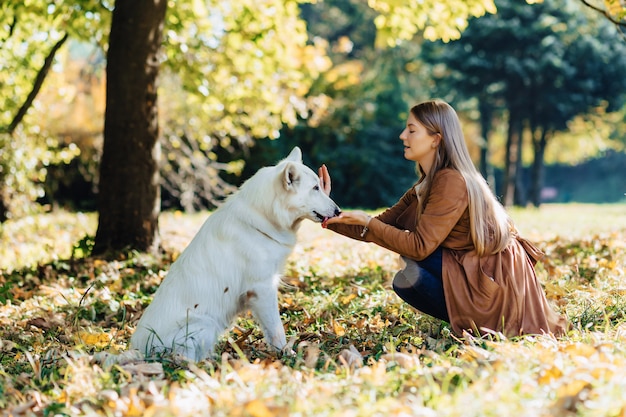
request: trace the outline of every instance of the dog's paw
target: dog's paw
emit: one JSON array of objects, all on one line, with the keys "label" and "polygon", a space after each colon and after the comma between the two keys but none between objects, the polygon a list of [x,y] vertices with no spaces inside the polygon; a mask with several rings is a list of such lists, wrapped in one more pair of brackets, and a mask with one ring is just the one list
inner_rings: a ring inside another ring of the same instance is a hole
[{"label": "dog's paw", "polygon": [[286,347],[280,350],[280,352],[281,356],[292,357],[296,356],[296,352],[291,348]]},{"label": "dog's paw", "polygon": [[279,353],[282,356],[294,356],[297,354],[296,353],[293,348],[295,343],[297,339],[296,337],[292,337],[283,347],[280,348],[276,347],[275,348]]}]

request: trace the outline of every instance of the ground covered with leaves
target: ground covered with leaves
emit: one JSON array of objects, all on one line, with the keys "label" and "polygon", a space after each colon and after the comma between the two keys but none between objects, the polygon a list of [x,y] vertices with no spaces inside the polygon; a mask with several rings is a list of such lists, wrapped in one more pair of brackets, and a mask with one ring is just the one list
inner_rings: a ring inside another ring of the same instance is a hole
[{"label": "ground covered with leaves", "polygon": [[539,277],[553,306],[572,321],[573,331],[558,340],[547,336],[528,336],[509,340],[497,334],[482,338],[452,334],[447,324],[418,313],[403,302],[390,289],[390,281],[397,268],[397,256],[374,245],[351,241],[309,222],[302,226],[298,244],[287,266],[279,298],[281,315],[295,355],[281,356],[269,350],[251,316],[242,316],[219,342],[216,358],[193,364],[166,357],[143,360],[115,355],[125,351],[136,322],[172,263],[208,214],[187,215],[164,213],[160,220],[166,254],[157,258],[131,252],[114,262],[87,257],[96,227],[96,215],[63,212],[36,216],[3,224],[0,230],[0,403],[1,415],[72,416],[499,416],[626,416],[626,207],[622,205],[547,205],[538,210],[514,210],[512,214],[522,232],[548,254],[545,262],[538,265]]}]

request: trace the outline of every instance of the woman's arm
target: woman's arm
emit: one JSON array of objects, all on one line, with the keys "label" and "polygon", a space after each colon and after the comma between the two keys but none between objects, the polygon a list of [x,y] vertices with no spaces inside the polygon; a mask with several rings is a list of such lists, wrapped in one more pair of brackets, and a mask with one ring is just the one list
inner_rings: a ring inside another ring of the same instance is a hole
[{"label": "woman's arm", "polygon": [[[339,216],[328,220],[321,225],[341,234],[359,240],[364,240],[364,228],[368,225],[371,218],[368,214],[362,211],[354,211],[350,212],[344,212]],[[411,187],[395,205],[375,217],[385,223],[394,225],[397,217],[402,213],[415,197],[415,191]],[[318,168],[318,175],[320,179],[320,184],[324,192],[330,196],[331,188],[331,178],[328,169],[324,163]]]},{"label": "woman's arm", "polygon": [[344,211],[337,217],[329,219],[324,225],[331,230],[351,238],[358,240],[366,240],[368,229],[370,223],[372,219],[376,219],[381,222],[395,228],[399,227],[396,222],[398,216],[402,214],[415,198],[415,191],[411,187],[396,204],[373,218],[363,211]]},{"label": "woman's arm", "polygon": [[[361,240],[365,240],[369,231],[370,220],[374,219],[398,230],[402,230],[397,224],[396,219],[403,213],[415,198],[415,190],[412,188],[406,192],[398,202],[375,217],[371,217],[366,213],[360,210],[343,212],[338,217],[328,220],[326,226],[333,231],[353,239]],[[368,228],[366,231],[364,227]]]},{"label": "woman's arm", "polygon": [[366,241],[372,242],[395,252],[413,259],[420,260],[432,253],[445,240],[468,207],[468,196],[465,182],[461,174],[452,170],[443,170],[436,174],[435,178],[423,212],[414,230],[401,230],[395,227],[391,227],[373,218],[368,227],[369,231],[365,237]]}]

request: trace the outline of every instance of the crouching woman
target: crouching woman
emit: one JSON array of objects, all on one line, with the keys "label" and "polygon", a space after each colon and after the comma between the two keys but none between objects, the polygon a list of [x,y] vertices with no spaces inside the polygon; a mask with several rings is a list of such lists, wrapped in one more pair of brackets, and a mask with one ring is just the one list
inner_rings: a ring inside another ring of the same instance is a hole
[{"label": "crouching woman", "polygon": [[[465,331],[476,333],[500,332],[509,337],[525,334],[564,334],[568,326],[566,319],[552,309],[537,278],[534,265],[544,255],[536,247],[519,235],[512,221],[471,161],[457,114],[449,104],[439,100],[431,100],[412,107],[401,135],[405,159],[415,162],[420,175],[418,182],[405,193],[396,204],[374,218],[362,211],[348,211],[325,222],[328,229],[354,239],[371,242],[400,254],[406,266],[394,276],[393,288],[402,299],[420,311],[450,323],[454,333],[461,334]],[[325,193],[330,194],[331,178],[325,164],[318,171]]]}]

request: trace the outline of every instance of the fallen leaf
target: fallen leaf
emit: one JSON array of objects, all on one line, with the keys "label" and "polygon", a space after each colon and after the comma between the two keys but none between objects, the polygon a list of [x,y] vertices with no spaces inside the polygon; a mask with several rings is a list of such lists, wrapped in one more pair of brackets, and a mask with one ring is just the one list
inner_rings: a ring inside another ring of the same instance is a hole
[{"label": "fallen leaf", "polygon": [[143,400],[137,396],[138,389],[134,386],[130,391],[128,397],[123,399],[123,402],[127,404],[127,408],[125,413],[122,415],[129,417],[138,417],[143,416],[146,408]]},{"label": "fallen leaf", "polygon": [[99,332],[79,331],[77,337],[78,341],[88,346],[92,346],[98,348],[102,348],[106,347],[111,344],[112,337],[110,333],[103,332]]},{"label": "fallen leaf", "polygon": [[587,344],[581,343],[571,343],[566,345],[562,350],[572,356],[581,356],[587,358],[591,357],[593,355],[597,352],[594,347]]},{"label": "fallen leaf", "polygon": [[353,293],[350,294],[341,298],[340,300],[342,304],[346,305],[350,303],[353,299],[357,298],[357,295]]},{"label": "fallen leaf", "polygon": [[333,319],[331,322],[333,329],[334,334],[341,337],[342,335],[343,337],[346,333],[345,328],[339,323]]},{"label": "fallen leaf", "polygon": [[551,366],[551,367],[545,370],[541,373],[541,375],[538,380],[538,383],[542,385],[548,384],[553,381],[559,378],[563,375],[562,370],[555,366]]},{"label": "fallen leaf", "polygon": [[59,315],[52,315],[47,317],[38,317],[31,319],[27,322],[28,325],[33,326],[46,331],[60,327],[64,325],[64,319]]},{"label": "fallen leaf", "polygon": [[274,415],[270,410],[265,404],[265,403],[258,399],[255,399],[245,404],[244,409],[248,413],[253,417],[273,417]]}]

